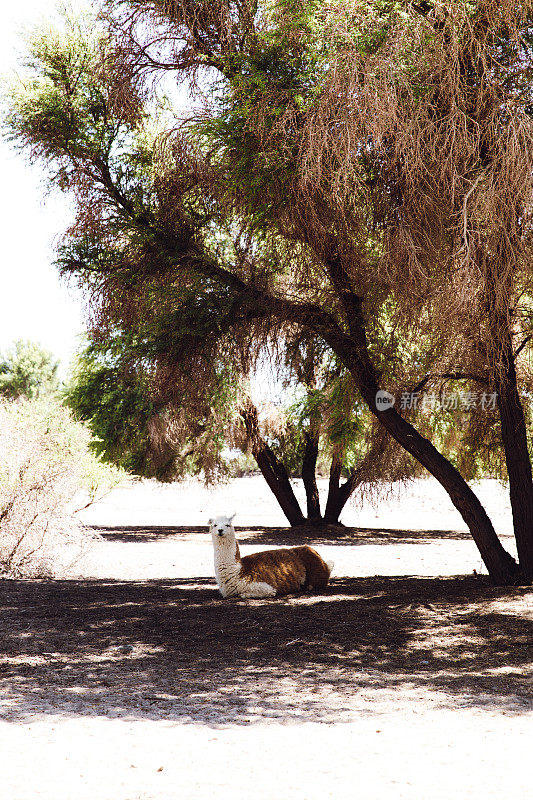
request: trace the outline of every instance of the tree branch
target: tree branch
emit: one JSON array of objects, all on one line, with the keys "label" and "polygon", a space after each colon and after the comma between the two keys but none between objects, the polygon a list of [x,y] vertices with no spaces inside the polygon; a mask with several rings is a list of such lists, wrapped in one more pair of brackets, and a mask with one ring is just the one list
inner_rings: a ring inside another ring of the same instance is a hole
[{"label": "tree branch", "polygon": [[523,341],[517,349],[514,354],[514,358],[516,359],[520,353],[533,337],[533,335],[528,335]]}]

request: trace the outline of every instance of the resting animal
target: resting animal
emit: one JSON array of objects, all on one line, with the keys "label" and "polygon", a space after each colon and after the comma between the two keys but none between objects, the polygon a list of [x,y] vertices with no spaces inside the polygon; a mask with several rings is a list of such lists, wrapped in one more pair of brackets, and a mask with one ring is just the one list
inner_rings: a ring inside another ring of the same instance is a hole
[{"label": "resting animal", "polygon": [[304,546],[263,551],[241,557],[233,525],[235,514],[230,517],[221,516],[208,520],[214,548],[215,575],[222,597],[262,598],[298,592],[303,590],[322,589],[326,587],[333,567],[333,562],[325,562],[313,548]]}]

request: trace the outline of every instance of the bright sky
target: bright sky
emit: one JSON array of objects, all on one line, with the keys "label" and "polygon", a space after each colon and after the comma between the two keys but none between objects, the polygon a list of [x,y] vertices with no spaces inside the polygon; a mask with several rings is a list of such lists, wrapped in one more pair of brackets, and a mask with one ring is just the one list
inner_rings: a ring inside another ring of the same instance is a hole
[{"label": "bright sky", "polygon": [[[81,299],[59,279],[52,263],[54,255],[54,242],[72,220],[72,208],[68,197],[59,193],[45,197],[39,167],[31,166],[6,143],[0,139],[0,172],[3,188],[0,194],[0,227],[2,247],[0,266],[0,353],[17,338],[31,339],[40,343],[60,359],[65,370],[78,343],[77,337],[83,330],[83,316]],[[24,3],[1,3],[0,8],[0,73],[5,74],[16,68],[18,54],[21,50],[20,35],[22,31],[50,17],[56,6],[56,0],[24,0]]]}]

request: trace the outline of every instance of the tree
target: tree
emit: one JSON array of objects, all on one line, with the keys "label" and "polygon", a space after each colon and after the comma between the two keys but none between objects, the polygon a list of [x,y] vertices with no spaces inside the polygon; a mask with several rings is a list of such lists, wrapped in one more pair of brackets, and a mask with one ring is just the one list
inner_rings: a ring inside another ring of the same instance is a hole
[{"label": "tree", "polygon": [[[370,479],[374,455],[365,447],[365,410],[359,406],[354,409],[354,390],[349,377],[337,368],[317,369],[322,351],[300,345],[285,349],[285,358],[301,367],[297,376],[301,390],[299,400],[286,410],[274,408],[274,413],[263,414],[252,401],[245,384],[220,367],[218,381],[191,414],[186,401],[178,404],[166,396],[154,375],[157,365],[149,356],[149,331],[143,330],[143,337],[124,333],[100,343],[93,343],[80,354],[76,368],[66,388],[67,403],[80,419],[88,423],[94,437],[92,445],[98,455],[138,475],[171,482],[188,474],[202,474],[209,483],[227,472],[225,453],[229,446],[251,454],[291,525],[314,524],[337,524],[343,508],[356,487]],[[329,464],[329,484],[325,506],[321,509],[316,476],[319,456]],[[306,493],[306,515],[294,494],[290,477],[302,477]]]},{"label": "tree", "polygon": [[[384,263],[405,313],[413,320],[412,311],[429,313],[437,336],[450,335],[456,339],[444,357],[470,388],[481,386],[497,398],[500,431],[505,457],[520,568],[529,579],[533,574],[533,488],[526,422],[521,396],[527,396],[531,387],[531,374],[526,363],[517,368],[517,357],[527,355],[531,334],[531,222],[533,130],[530,81],[532,36],[532,4],[454,3],[444,8],[432,3],[413,4],[407,23],[396,23],[396,28],[366,61],[358,99],[360,135],[371,135],[372,199],[376,222],[383,228]],[[402,64],[402,70],[391,66],[391,50]]]},{"label": "tree", "polygon": [[52,355],[35,342],[21,340],[17,340],[4,356],[0,356],[0,395],[12,399],[22,397],[31,399],[55,392],[60,388],[57,373],[59,364],[54,360]]},{"label": "tree", "polygon": [[[503,434],[509,411],[519,418],[511,358],[509,316],[496,306],[497,348],[470,334],[483,329],[489,294],[465,289],[495,248],[502,256],[490,280],[500,283],[499,267],[511,253],[527,266],[529,168],[517,169],[529,161],[528,92],[521,90],[527,57],[520,49],[529,42],[530,5],[482,2],[441,5],[388,3],[327,5],[283,0],[276,2],[114,2],[108,37],[93,45],[71,35],[66,44],[49,36],[34,42],[34,79],[12,98],[7,123],[22,146],[54,167],[53,180],[77,192],[79,216],[66,241],[61,260],[62,271],[77,275],[95,298],[96,327],[101,337],[116,324],[141,327],[156,302],[167,308],[163,347],[155,348],[158,384],[171,396],[192,402],[214,382],[220,363],[241,369],[256,357],[259,343],[295,332],[322,341],[344,367],[379,427],[410,455],[440,481],[467,524],[495,583],[516,581],[517,565],[501,544],[484,509],[460,473],[422,433],[424,421],[417,410],[375,404],[378,391],[427,388],[444,379],[481,380],[511,393],[499,406]],[[147,77],[171,73],[202,85],[205,109],[186,125],[174,126],[152,146],[147,146]],[[492,213],[509,195],[509,150],[514,158],[513,210],[503,238],[492,237],[477,261],[469,256],[479,250]],[[448,130],[469,132],[478,149],[465,157],[449,147],[441,175],[438,147],[446,147]],[[531,529],[517,525],[521,579],[532,577]],[[527,478],[507,460],[512,496],[528,496]],[[479,235],[469,238],[469,202],[482,184],[486,189],[475,209]],[[492,139],[474,138],[489,100]],[[427,150],[416,150],[417,136],[438,130]],[[450,295],[460,287],[465,290],[465,304],[450,305]],[[518,129],[504,101],[507,96],[521,117]],[[499,94],[489,93],[496,74]],[[454,87],[453,115],[447,103]],[[483,374],[472,371],[483,360]],[[489,201],[501,189],[496,206]]]}]

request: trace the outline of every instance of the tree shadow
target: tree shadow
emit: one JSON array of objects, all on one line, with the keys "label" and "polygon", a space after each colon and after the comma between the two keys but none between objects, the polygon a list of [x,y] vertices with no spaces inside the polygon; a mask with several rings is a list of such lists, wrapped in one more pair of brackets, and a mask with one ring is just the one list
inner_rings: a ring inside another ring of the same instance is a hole
[{"label": "tree shadow", "polygon": [[159,541],[166,538],[174,538],[178,539],[202,534],[209,537],[207,527],[187,526],[163,526],[159,525],[141,526],[103,526],[87,525],[86,527],[97,533],[107,541],[125,543],[136,543],[154,541]]},{"label": "tree shadow", "polygon": [[[251,545],[278,546],[288,546],[306,543],[316,546],[333,544],[341,546],[402,544],[408,544],[441,540],[471,540],[471,535],[465,532],[449,530],[432,530],[426,529],[416,530],[350,527],[331,525],[323,526],[275,527],[256,526],[236,527],[237,538],[241,542]],[[127,543],[154,541],[165,539],[201,536],[209,537],[208,527],[188,526],[116,526],[110,527],[88,526],[108,541]]]},{"label": "tree shadow", "polygon": [[237,538],[247,544],[260,545],[287,546],[306,542],[314,546],[329,545],[347,546],[401,544],[409,544],[433,541],[437,539],[442,540],[471,540],[471,535],[465,532],[448,530],[437,530],[423,529],[417,530],[351,527],[332,525],[302,526],[293,528],[257,527],[236,528]]},{"label": "tree shadow", "polygon": [[530,678],[533,655],[533,621],[524,609],[532,590],[524,588],[499,589],[476,577],[433,579],[414,577],[335,579],[322,595],[238,602],[221,598],[212,581],[201,579],[136,582],[102,581],[2,581],[0,587],[2,626],[0,638],[0,683],[6,719],[18,722],[44,714],[166,719],[217,726],[252,723],[260,718],[288,722],[319,721],[329,723],[353,719],[353,715],[387,713],[402,699],[426,693],[433,704],[453,708],[463,705],[521,715],[531,708],[533,695]]}]

